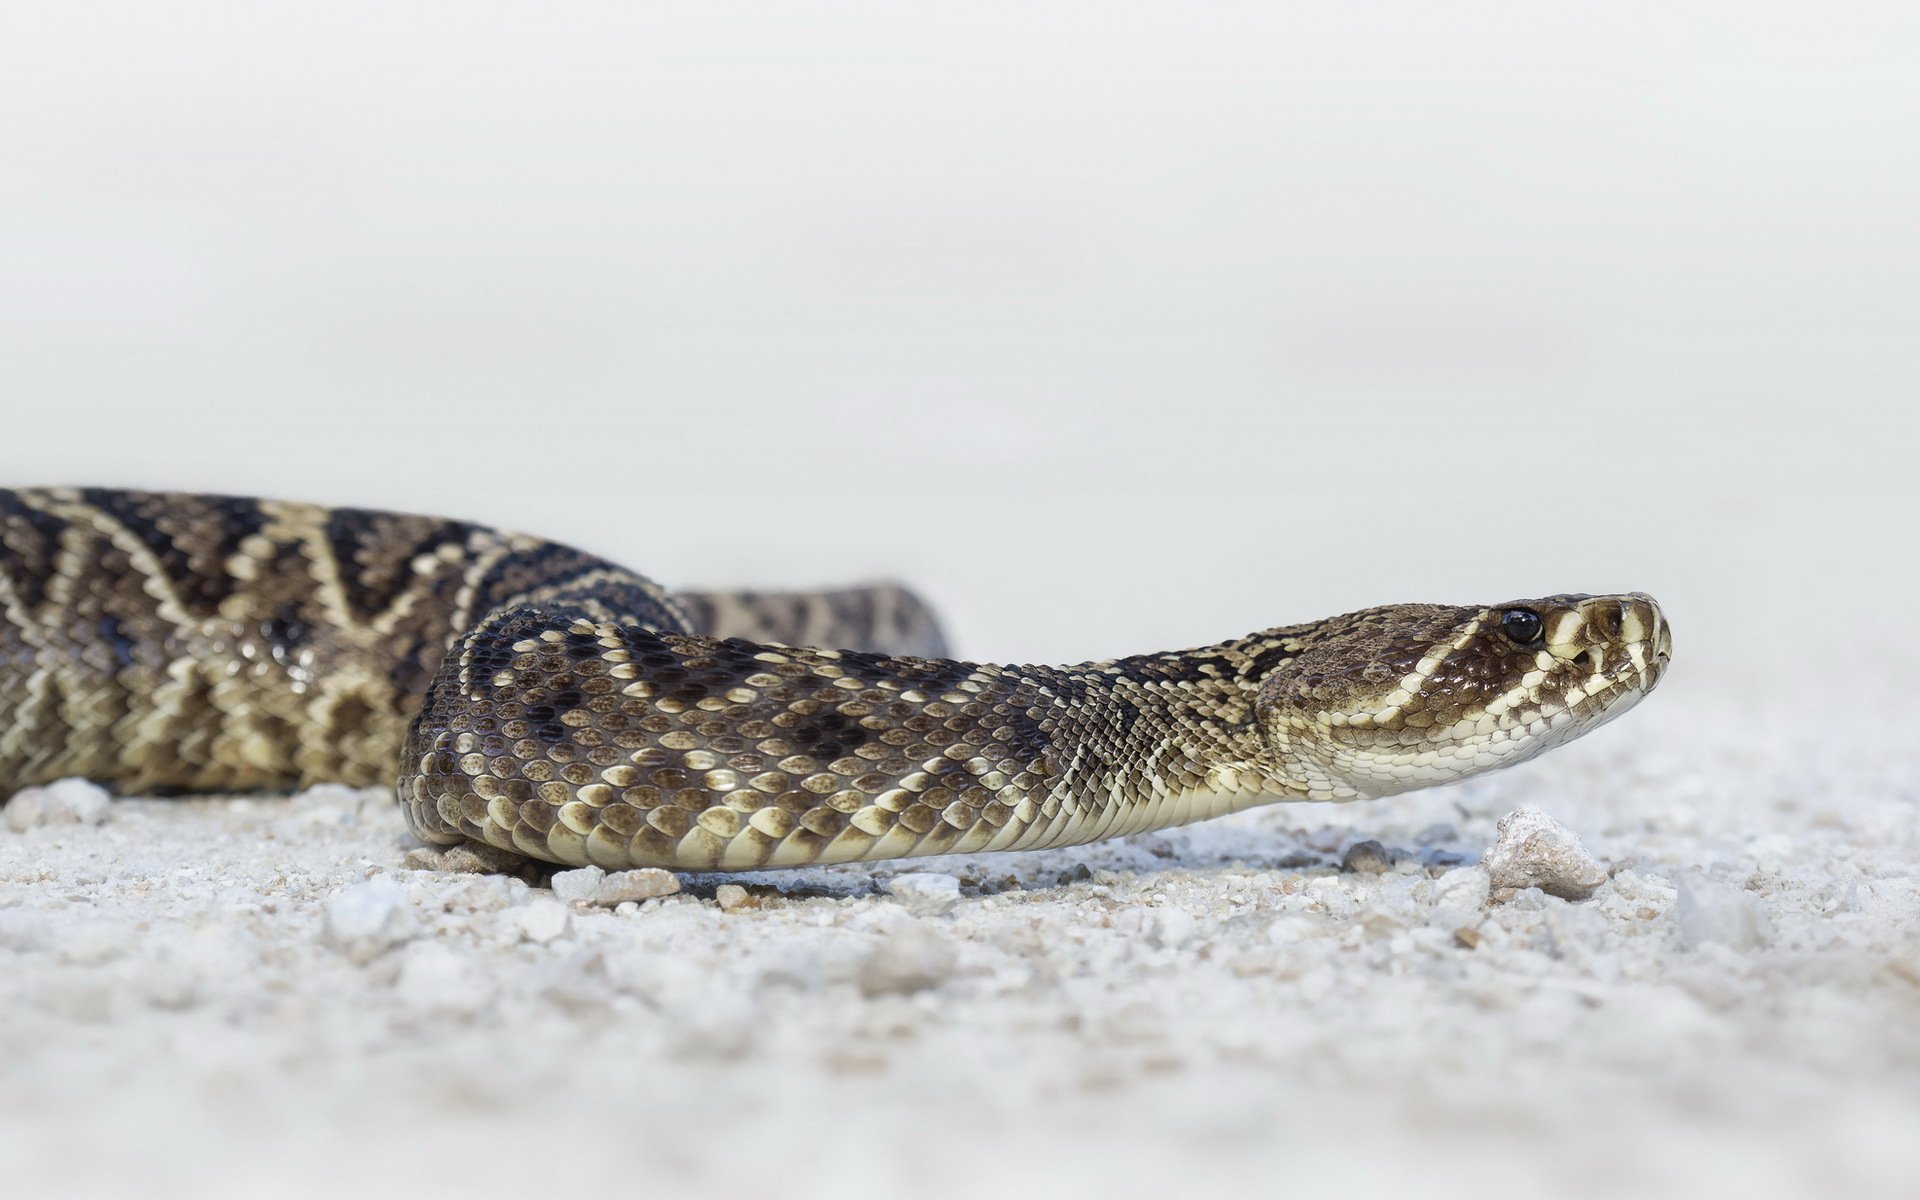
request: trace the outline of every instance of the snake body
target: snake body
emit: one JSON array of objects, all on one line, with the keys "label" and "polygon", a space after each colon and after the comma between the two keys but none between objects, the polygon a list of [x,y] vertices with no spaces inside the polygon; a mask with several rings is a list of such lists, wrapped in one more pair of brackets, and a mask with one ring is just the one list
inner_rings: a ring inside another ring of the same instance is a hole
[{"label": "snake body", "polygon": [[567,865],[737,870],[942,853],[1064,846],[1193,821],[1276,800],[1378,797],[1526,760],[1625,711],[1658,683],[1672,651],[1660,608],[1646,595],[1561,595],[1492,606],[1390,605],[1190,649],[1066,667],[989,665],[946,659],[937,625],[910,592],[886,586],[816,594],[675,593],[617,564],[555,542],[446,519],[270,500],[102,489],[0,489],[0,792],[80,774],[131,793],[227,792],[391,781],[418,837]]}]

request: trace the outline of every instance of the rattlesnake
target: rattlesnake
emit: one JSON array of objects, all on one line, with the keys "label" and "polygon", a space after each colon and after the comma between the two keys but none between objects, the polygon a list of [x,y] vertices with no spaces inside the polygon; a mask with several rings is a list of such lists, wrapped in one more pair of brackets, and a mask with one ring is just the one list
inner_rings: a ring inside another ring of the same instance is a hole
[{"label": "rattlesnake", "polygon": [[1627,710],[1658,683],[1672,651],[1666,620],[1648,595],[1561,595],[1490,606],[1390,605],[1185,650],[1066,667],[986,665],[947,659],[934,621],[910,593],[888,586],[819,594],[674,594],[642,576],[565,545],[458,521],[279,501],[101,489],[0,491],[0,792],[79,774],[137,794],[288,789],[328,780],[364,785],[394,780],[411,829],[436,846],[473,845],[557,864],[735,870],[940,853],[1063,846],[1189,822],[1276,800],[1378,797],[1524,761]]}]

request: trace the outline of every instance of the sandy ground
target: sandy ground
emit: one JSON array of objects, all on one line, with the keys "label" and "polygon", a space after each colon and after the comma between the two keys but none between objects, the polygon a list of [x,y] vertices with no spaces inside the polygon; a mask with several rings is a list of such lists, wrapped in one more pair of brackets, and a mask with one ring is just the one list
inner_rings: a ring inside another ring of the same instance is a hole
[{"label": "sandy ground", "polygon": [[[387,795],[324,788],[289,799],[118,800],[92,825],[21,813],[0,838],[0,1173],[6,1194],[321,1195],[596,1189],[731,1196],[1084,1194],[1898,1196],[1920,1195],[1920,778],[1892,691],[1849,680],[1842,710],[1811,686],[1746,700],[1730,685],[1675,683],[1613,728],[1529,766],[1459,787],[1360,806],[1288,806],[1081,850],[685,880],[678,894],[610,907],[569,904],[516,880],[408,869],[409,840]],[[1552,813],[1612,867],[1612,878],[1583,903],[1527,892],[1493,903],[1476,864],[1502,815],[1526,805]],[[1377,838],[1393,860],[1380,874],[1339,870],[1350,845]]]}]

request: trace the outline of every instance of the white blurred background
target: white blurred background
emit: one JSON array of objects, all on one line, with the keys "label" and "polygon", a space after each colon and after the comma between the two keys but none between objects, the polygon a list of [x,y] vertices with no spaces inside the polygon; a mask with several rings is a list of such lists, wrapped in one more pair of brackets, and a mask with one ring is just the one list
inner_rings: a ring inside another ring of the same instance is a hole
[{"label": "white blurred background", "polygon": [[0,46],[0,478],[267,493],[476,517],[591,546],[672,582],[803,584],[891,574],[923,586],[977,658],[1070,659],[1183,645],[1388,600],[1491,601],[1560,590],[1650,590],[1670,608],[1685,670],[1760,682],[1784,662],[1910,658],[1920,310],[1920,17],[1911,3],[1339,4],[948,3],[337,3],[303,6],[183,2],[9,5]]}]

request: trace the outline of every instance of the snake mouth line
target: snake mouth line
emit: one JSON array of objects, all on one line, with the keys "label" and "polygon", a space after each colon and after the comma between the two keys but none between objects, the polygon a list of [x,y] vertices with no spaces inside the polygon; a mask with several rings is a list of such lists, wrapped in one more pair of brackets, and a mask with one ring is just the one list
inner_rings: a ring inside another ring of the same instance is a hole
[{"label": "snake mouth line", "polygon": [[1576,690],[1568,693],[1558,710],[1528,723],[1529,731],[1543,741],[1537,753],[1579,734],[1615,719],[1634,707],[1655,689],[1663,679],[1670,654],[1670,643],[1668,653],[1662,654],[1657,645],[1650,656],[1639,645],[1631,646],[1612,668],[1596,675]]}]

